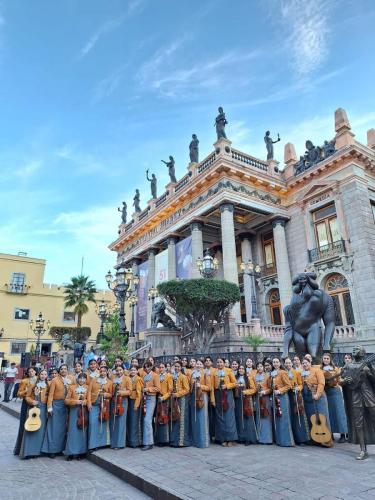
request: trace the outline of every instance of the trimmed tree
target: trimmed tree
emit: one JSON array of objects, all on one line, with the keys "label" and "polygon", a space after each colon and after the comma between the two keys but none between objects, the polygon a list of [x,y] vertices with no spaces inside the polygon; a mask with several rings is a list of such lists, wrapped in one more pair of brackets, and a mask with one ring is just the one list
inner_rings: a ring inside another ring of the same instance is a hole
[{"label": "trimmed tree", "polygon": [[119,314],[115,313],[109,316],[104,324],[104,337],[101,343],[98,347],[101,352],[105,354],[108,361],[110,365],[114,363],[115,357],[119,355],[125,357],[128,351],[127,346],[127,338],[122,335],[120,327]]},{"label": "trimmed tree", "polygon": [[261,335],[251,335],[244,338],[245,342],[250,345],[253,349],[253,352],[257,352],[259,346],[260,346],[267,342],[266,341]]},{"label": "trimmed tree", "polygon": [[96,303],[95,297],[96,289],[95,282],[89,279],[89,277],[81,275],[71,278],[71,283],[66,286],[64,291],[65,297],[65,307],[72,307],[74,312],[77,316],[77,327],[80,328],[82,321],[82,316],[87,313],[89,309],[86,302],[91,302]]},{"label": "trimmed tree", "polygon": [[240,294],[239,287],[234,284],[223,280],[203,279],[191,279],[189,280],[172,280],[161,283],[157,286],[159,294],[166,302],[175,315],[182,318],[186,329],[193,333],[196,346],[199,352],[207,352],[216,334],[213,324],[221,324],[226,320],[229,312],[233,305],[240,300]]}]

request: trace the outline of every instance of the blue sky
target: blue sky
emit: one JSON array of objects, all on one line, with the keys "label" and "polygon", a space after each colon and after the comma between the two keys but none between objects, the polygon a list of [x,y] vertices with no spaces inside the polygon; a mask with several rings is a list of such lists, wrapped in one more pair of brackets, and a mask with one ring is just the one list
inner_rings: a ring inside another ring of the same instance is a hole
[{"label": "blue sky", "polygon": [[201,159],[211,151],[215,136],[213,124],[218,104],[223,106],[229,120],[228,135],[235,147],[265,159],[264,131],[270,129],[274,137],[279,131],[282,141],[276,147],[276,158],[282,160],[284,143],[293,142],[301,155],[307,138],[319,143],[334,136],[333,113],[338,106],[346,109],[357,139],[365,142],[367,128],[375,127],[374,59],[375,35],[375,3],[371,0],[237,0],[229,3],[223,0],[65,0],[0,0],[0,211],[0,252],[13,253],[24,251],[33,256],[47,259],[46,281],[63,284],[80,271],[81,257],[85,257],[84,271],[104,287],[104,275],[116,258],[106,247],[116,237],[120,215],[116,210],[124,199],[131,205],[135,187],[140,187],[143,208],[149,198],[149,187],[144,178],[146,168],[158,174],[159,194],[168,181],[167,168],[159,161],[171,154],[176,158],[177,178],[185,175],[188,162],[188,146],[192,132],[199,136]]}]

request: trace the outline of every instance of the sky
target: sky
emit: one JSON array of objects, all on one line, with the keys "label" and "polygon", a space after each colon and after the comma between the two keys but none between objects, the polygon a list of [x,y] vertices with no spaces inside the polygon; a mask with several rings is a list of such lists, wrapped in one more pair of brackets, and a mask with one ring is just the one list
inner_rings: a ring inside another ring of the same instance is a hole
[{"label": "sky", "polygon": [[371,0],[212,0],[0,0],[0,253],[26,252],[29,256],[47,259],[45,282],[61,284],[80,272],[84,256],[84,274],[95,280],[99,289],[105,286],[104,274],[115,264],[115,255],[107,246],[116,239],[120,215],[116,210],[124,199],[131,208],[135,188],[140,188],[142,209],[150,198],[149,184],[145,179],[146,168],[157,174],[159,195],[169,180],[167,168],[160,160],[175,156],[177,178],[185,175],[189,160],[188,147],[193,132],[199,136],[201,160],[211,152],[216,137],[213,125],[218,106],[223,106],[228,119],[227,134],[235,147],[265,160],[264,132],[269,129],[274,139],[280,132],[281,142],[275,146],[275,158],[282,163],[284,143],[295,143],[298,156],[303,153],[306,138],[318,144],[334,136],[334,109],[345,107],[357,140],[366,143],[366,131],[375,126],[375,29],[375,3]]}]

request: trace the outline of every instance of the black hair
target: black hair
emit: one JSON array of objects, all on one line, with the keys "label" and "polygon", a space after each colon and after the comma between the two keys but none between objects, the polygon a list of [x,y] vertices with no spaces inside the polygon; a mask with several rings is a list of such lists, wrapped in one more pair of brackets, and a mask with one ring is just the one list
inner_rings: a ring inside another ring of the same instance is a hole
[{"label": "black hair", "polygon": [[83,379],[87,380],[87,374],[83,372],[78,375],[78,379],[80,379],[85,378]]},{"label": "black hair", "polygon": [[61,364],[59,368],[58,369],[59,374],[61,370],[64,366],[65,367],[68,369],[68,368],[67,364]]}]

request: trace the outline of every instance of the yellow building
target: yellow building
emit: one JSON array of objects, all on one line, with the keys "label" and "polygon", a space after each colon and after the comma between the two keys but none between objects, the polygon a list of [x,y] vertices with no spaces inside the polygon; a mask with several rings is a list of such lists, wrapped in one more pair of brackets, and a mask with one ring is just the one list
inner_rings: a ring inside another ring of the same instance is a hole
[{"label": "yellow building", "polygon": [[[71,309],[65,309],[64,302],[64,286],[43,283],[46,263],[44,259],[31,258],[23,253],[16,255],[4,254],[0,253],[0,357],[9,361],[19,363],[21,359],[21,354],[35,348],[37,339],[30,327],[30,319],[35,320],[41,311],[45,319],[50,321],[50,326],[63,327],[76,326],[75,316]],[[82,319],[82,326],[91,327],[91,335],[87,343],[94,344],[100,327],[100,321],[96,311],[96,304],[88,302],[89,311]],[[59,344],[47,333],[41,337],[41,355],[50,355],[60,349]],[[103,299],[108,306],[113,306],[115,301],[113,293],[108,290],[97,292],[96,299],[98,305]]]}]

